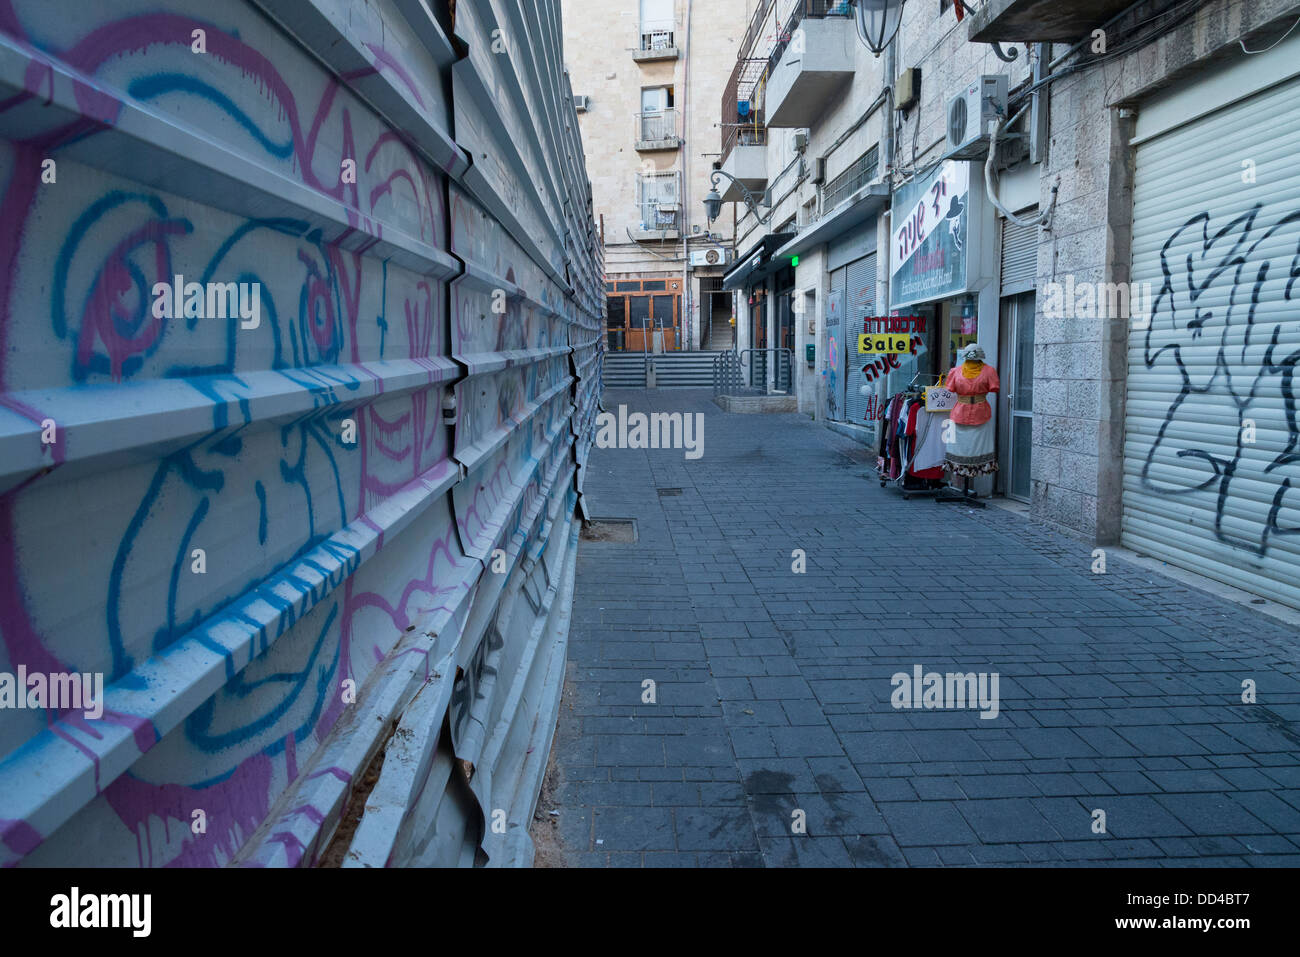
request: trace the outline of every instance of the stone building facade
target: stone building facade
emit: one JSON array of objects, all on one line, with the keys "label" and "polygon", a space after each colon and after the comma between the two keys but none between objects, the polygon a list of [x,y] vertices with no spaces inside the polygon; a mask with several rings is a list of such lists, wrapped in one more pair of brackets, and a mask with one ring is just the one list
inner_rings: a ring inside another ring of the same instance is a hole
[{"label": "stone building facade", "polygon": [[[750,0],[751,24],[733,70],[741,90],[719,106],[724,132],[723,166],[751,189],[753,202],[732,189],[737,258],[724,283],[738,291],[741,346],[791,349],[789,383],[769,367],[746,369],[761,385],[798,394],[800,410],[874,445],[885,405],[909,381],[946,372],[960,345],[977,339],[1002,374],[1004,388],[994,407],[1001,471],[976,483],[976,491],[1025,500],[1032,515],[1098,544],[1119,544],[1295,605],[1300,511],[1290,451],[1300,446],[1291,379],[1300,325],[1290,320],[1293,207],[1300,207],[1300,184],[1286,167],[1300,124],[1288,87],[1300,72],[1300,3],[1209,0],[1037,4],[1024,0],[960,4],[907,0],[894,41],[876,57],[858,40],[851,3]],[[861,323],[911,315],[926,323],[910,355],[859,354]],[[1003,113],[968,120],[1000,138],[986,183],[987,149],[953,140],[953,101],[977,90],[971,109],[994,103]],[[917,277],[959,254],[965,282]],[[945,207],[953,236],[944,243],[932,215],[955,189],[962,203]],[[935,210],[918,218],[916,192],[934,184]],[[728,151],[724,130],[746,111],[749,122]],[[926,248],[914,252],[904,241],[910,216]],[[1231,239],[1240,249],[1208,262]]]},{"label": "stone building facade", "polygon": [[565,57],[576,98],[582,96],[579,123],[590,166],[595,214],[603,229],[607,283],[611,284],[610,349],[634,351],[653,347],[652,337],[644,332],[648,320],[659,330],[672,329],[664,348],[695,349],[725,340],[730,333],[731,299],[716,294],[732,246],[730,230],[707,223],[700,209],[721,144],[715,106],[734,60],[745,0],[563,0]]}]

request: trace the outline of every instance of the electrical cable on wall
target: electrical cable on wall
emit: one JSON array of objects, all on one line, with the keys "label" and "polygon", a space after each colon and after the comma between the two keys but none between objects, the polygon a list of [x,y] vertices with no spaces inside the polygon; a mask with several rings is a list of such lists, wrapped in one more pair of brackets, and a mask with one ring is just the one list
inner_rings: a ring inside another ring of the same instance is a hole
[{"label": "electrical cable on wall", "polygon": [[1057,201],[1060,182],[1059,173],[1051,189],[1051,198],[1046,207],[1033,217],[1023,218],[1016,216],[1013,211],[1002,204],[997,195],[995,169],[998,139],[1003,129],[1017,121],[1029,108],[1028,102],[1012,118],[1001,117],[991,132],[988,155],[984,167],[986,193],[993,206],[1011,222],[1022,227],[1042,226],[1050,229],[1051,218]]}]

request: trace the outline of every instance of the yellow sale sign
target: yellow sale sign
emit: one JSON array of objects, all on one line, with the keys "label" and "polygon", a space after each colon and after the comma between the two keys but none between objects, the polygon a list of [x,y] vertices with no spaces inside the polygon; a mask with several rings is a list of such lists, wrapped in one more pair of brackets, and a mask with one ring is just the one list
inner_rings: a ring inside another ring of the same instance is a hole
[{"label": "yellow sale sign", "polygon": [[909,354],[911,350],[911,336],[904,334],[888,334],[868,333],[859,336],[858,350],[860,354]]}]

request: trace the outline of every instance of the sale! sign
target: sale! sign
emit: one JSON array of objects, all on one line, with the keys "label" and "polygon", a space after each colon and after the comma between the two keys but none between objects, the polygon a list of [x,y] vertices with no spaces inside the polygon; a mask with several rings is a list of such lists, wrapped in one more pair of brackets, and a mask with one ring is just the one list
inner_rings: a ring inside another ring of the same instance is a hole
[{"label": "sale! sign", "polygon": [[859,343],[858,350],[860,354],[907,354],[911,352],[911,339],[910,335],[892,334],[868,334],[859,335]]}]

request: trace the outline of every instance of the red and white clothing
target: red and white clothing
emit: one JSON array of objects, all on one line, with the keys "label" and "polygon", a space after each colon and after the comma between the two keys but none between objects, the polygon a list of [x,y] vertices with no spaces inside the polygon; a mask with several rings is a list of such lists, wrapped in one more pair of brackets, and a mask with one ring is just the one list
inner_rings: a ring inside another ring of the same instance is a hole
[{"label": "red and white clothing", "polygon": [[948,373],[944,387],[960,396],[958,402],[951,414],[952,421],[958,425],[977,426],[989,421],[992,416],[991,409],[986,398],[987,394],[1000,391],[1000,382],[995,368],[985,362],[975,378],[969,379],[965,377],[961,366],[955,367]]},{"label": "red and white clothing", "polygon": [[987,394],[1001,390],[998,376],[994,367],[984,362],[975,376],[967,378],[961,365],[949,371],[944,386],[959,396],[958,401],[951,413],[955,433],[946,450],[945,468],[955,476],[972,477],[997,471],[998,467],[994,447],[992,411],[987,399]]}]

